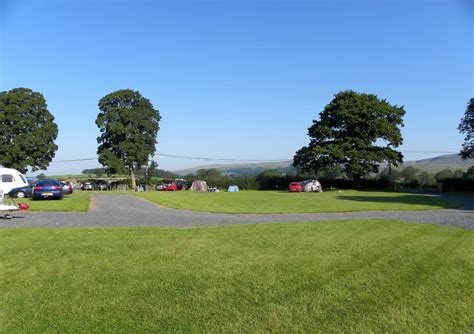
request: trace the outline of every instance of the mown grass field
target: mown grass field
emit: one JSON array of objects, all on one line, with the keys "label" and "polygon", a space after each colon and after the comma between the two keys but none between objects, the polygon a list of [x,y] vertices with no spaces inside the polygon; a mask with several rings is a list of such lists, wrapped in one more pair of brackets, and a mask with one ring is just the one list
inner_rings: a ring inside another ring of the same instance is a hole
[{"label": "mown grass field", "polygon": [[70,195],[64,196],[63,200],[59,200],[49,199],[45,200],[21,199],[14,200],[18,203],[25,203],[29,205],[31,211],[74,211],[83,212],[88,211],[89,207],[90,197],[90,193],[78,191]]},{"label": "mown grass field", "polygon": [[217,193],[199,193],[188,191],[178,191],[174,192],[154,191],[143,193],[133,193],[135,195],[160,205],[172,208],[209,212],[232,213],[307,213],[330,212],[375,211],[381,211],[394,210],[398,211],[438,209],[460,207],[458,203],[438,198],[405,193],[366,191],[342,190],[340,191],[330,191],[322,193],[290,193],[282,191],[243,191],[236,193],[221,192]]},{"label": "mown grass field", "polygon": [[0,263],[2,294],[1,330],[6,333],[23,332],[92,332],[101,333],[178,332],[378,332],[469,332],[473,330],[474,290],[474,232],[460,229],[380,220],[339,222],[275,224],[187,229],[157,228],[73,229],[0,229]]}]

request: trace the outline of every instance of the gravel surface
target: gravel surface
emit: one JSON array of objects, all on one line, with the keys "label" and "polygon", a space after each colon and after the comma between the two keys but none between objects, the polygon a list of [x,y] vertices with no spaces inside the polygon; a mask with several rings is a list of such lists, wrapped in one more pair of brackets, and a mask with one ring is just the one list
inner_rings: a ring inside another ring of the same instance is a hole
[{"label": "gravel surface", "polygon": [[16,214],[13,220],[0,219],[0,227],[110,227],[143,226],[194,227],[205,226],[278,222],[309,222],[366,218],[377,218],[394,219],[411,222],[459,227],[474,230],[474,198],[455,196],[442,196],[464,203],[464,209],[433,210],[425,211],[388,211],[366,212],[337,213],[289,214],[229,214],[207,213],[179,210],[161,207],[154,204],[130,195],[92,195],[90,211],[85,213],[73,212],[23,212]]}]

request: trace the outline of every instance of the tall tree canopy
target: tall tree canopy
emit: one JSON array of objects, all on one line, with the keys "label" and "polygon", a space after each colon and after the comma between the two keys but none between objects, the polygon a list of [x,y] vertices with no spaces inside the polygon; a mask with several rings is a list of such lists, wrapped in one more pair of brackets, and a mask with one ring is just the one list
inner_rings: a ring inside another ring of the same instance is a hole
[{"label": "tall tree canopy", "polygon": [[156,138],[159,127],[159,122],[161,118],[159,111],[155,109],[149,100],[145,98],[137,91],[127,89],[117,91],[107,95],[99,101],[99,107],[100,111],[96,120],[96,123],[100,130],[101,134],[97,139],[99,145],[98,149],[99,161],[102,165],[106,167],[108,173],[117,173],[128,172],[130,176],[132,184],[132,189],[136,188],[135,172],[143,166],[147,164],[149,157],[155,153],[156,147]]},{"label": "tall tree canopy", "polygon": [[25,174],[29,166],[34,171],[47,168],[54,157],[58,147],[54,142],[58,134],[58,128],[55,122],[52,114],[48,111],[46,102],[42,94],[26,88],[16,88],[9,91],[0,92],[0,163],[6,167],[14,168]]},{"label": "tall tree canopy", "polygon": [[460,153],[462,159],[474,158],[474,98],[471,98],[468,104],[466,109],[465,114],[458,128],[461,134],[465,134],[465,140],[462,146],[462,149]]},{"label": "tall tree canopy", "polygon": [[403,161],[403,155],[394,149],[403,143],[400,128],[403,124],[404,108],[390,105],[387,101],[372,94],[363,94],[352,91],[344,91],[335,95],[334,99],[328,104],[320,114],[319,120],[314,120],[312,126],[307,130],[310,137],[310,143],[295,153],[293,165],[300,168],[304,171],[317,171],[322,168],[342,165],[347,173],[353,176],[355,187],[359,186],[360,178],[370,172],[377,173],[380,162],[387,161],[396,166]]}]

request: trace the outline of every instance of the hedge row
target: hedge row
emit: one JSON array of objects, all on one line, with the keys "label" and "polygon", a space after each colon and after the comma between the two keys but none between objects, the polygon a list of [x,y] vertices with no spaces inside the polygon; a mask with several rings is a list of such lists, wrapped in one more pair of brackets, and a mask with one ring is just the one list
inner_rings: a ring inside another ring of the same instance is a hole
[{"label": "hedge row", "polygon": [[472,179],[450,178],[446,178],[442,183],[443,192],[444,191],[474,191],[474,180]]}]

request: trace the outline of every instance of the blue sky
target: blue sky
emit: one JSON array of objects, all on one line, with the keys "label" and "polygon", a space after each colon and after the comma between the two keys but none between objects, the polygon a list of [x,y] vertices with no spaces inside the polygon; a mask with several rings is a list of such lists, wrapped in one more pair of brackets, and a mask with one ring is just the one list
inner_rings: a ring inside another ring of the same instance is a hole
[{"label": "blue sky", "polygon": [[[375,94],[406,109],[403,150],[457,152],[463,139],[456,129],[473,92],[473,9],[470,1],[195,1],[28,1],[0,0],[0,90],[4,91],[17,87],[28,87],[43,94],[59,126],[57,160],[88,158],[96,156],[98,130],[95,124],[98,100],[109,92],[125,88],[137,89],[160,110],[162,116],[156,153],[239,159],[269,159],[292,158],[295,151],[308,143],[307,129],[336,92],[348,89]],[[94,161],[69,163],[52,163],[48,172],[55,174],[79,172],[83,169],[98,166]],[[173,170],[204,163],[199,161],[157,157],[160,168]],[[406,160],[426,158],[440,154],[405,153]]]}]

